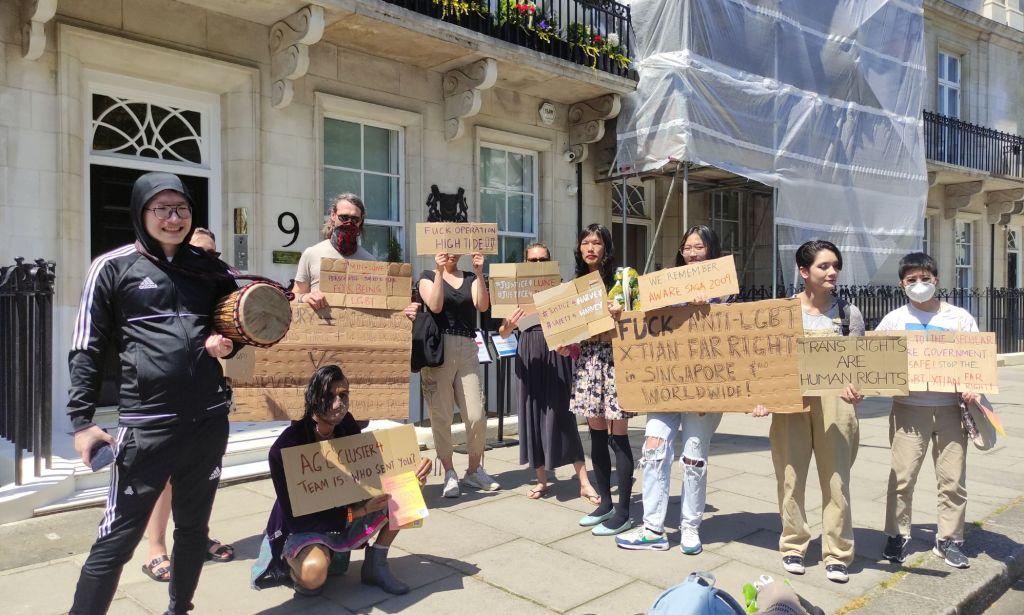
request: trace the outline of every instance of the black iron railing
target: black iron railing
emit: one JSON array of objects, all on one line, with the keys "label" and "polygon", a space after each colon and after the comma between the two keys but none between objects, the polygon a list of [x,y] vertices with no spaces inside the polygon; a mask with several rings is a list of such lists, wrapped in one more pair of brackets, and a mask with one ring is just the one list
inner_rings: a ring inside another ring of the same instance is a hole
[{"label": "black iron railing", "polygon": [[16,265],[0,267],[0,379],[0,436],[14,443],[15,484],[22,484],[22,451],[33,452],[35,476],[40,476],[44,461],[47,468],[51,467],[51,418],[53,291],[56,264],[39,259],[33,263],[24,263],[24,259],[16,258]]},{"label": "black iron railing", "polygon": [[[981,331],[995,332],[998,353],[1024,352],[1024,289],[986,288],[981,289],[939,289],[937,296],[948,303],[964,308],[974,316]],[[907,297],[900,288],[884,286],[843,286],[838,289],[838,295],[859,308],[863,315],[868,330],[874,329],[887,313],[907,303]],[[771,288],[762,286],[741,289],[738,301],[753,301],[771,298]],[[777,292],[778,297],[790,297],[802,289],[791,287],[778,287]]]},{"label": "black iron railing", "polygon": [[930,160],[986,171],[994,175],[1018,177],[1024,177],[1024,137],[987,128],[928,111],[924,111],[924,133],[926,149],[926,157]]},{"label": "black iron railing", "polygon": [[612,74],[637,79],[637,74],[631,67],[632,38],[630,9],[627,5],[611,0],[385,0],[390,3],[421,14],[444,20],[498,39]]}]

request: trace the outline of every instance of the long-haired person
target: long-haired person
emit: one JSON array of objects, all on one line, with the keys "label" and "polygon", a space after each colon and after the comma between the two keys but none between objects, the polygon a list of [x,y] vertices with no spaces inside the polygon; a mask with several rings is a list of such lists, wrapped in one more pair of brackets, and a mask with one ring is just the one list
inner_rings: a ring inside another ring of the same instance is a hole
[{"label": "long-haired person", "polygon": [[[548,491],[547,473],[565,465],[572,464],[580,483],[580,495],[595,505],[600,504],[600,497],[593,489],[586,471],[584,453],[575,417],[569,410],[569,404],[572,379],[572,360],[549,349],[536,315],[527,315],[522,309],[518,309],[502,322],[498,333],[504,338],[510,337],[516,327],[521,329],[515,363],[515,371],[520,393],[518,406],[519,426],[520,463],[535,468],[537,483],[529,492],[528,497],[535,500],[543,497]],[[526,248],[525,262],[545,262],[551,260],[549,250],[543,243],[533,243]]]},{"label": "long-haired person", "polygon": [[[670,545],[663,529],[669,502],[671,467],[675,457],[675,442],[681,430],[682,453],[680,460],[684,473],[680,503],[680,548],[684,554],[695,555],[702,551],[699,530],[706,502],[707,470],[711,438],[721,421],[722,413],[672,412],[648,413],[641,464],[643,468],[643,525],[617,537],[616,542],[619,547],[634,550],[667,550]],[[688,265],[723,256],[718,235],[709,226],[701,225],[688,228],[683,236],[676,258],[676,266]],[[692,302],[698,304],[707,303],[706,299]]]},{"label": "long-haired person", "polygon": [[[319,442],[360,433],[360,428],[349,409],[349,382],[339,366],[330,365],[317,368],[306,387],[304,416],[285,429],[271,447],[268,458],[271,477],[277,497],[270,514],[257,559],[252,568],[251,580],[254,588],[259,589],[289,582],[299,594],[319,595],[330,573],[346,570],[351,550],[363,547],[376,534],[377,540],[367,548],[361,571],[363,584],[374,585],[391,594],[405,594],[410,588],[392,575],[388,563],[388,549],[400,531],[388,525],[387,493],[365,501],[299,516],[293,515],[281,451],[286,448]],[[429,472],[430,460],[423,460],[416,471],[421,483]]]},{"label": "long-haired person", "polygon": [[[605,334],[580,343],[578,359],[575,363],[570,411],[587,419],[591,441],[591,452],[597,492],[601,499],[597,509],[580,519],[580,525],[593,527],[592,534],[602,536],[615,535],[631,528],[629,507],[632,488],[634,459],[628,437],[628,419],[635,414],[623,411],[618,402],[611,343]],[[581,231],[575,250],[575,273],[577,277],[598,271],[607,291],[614,285],[614,246],[610,231],[601,224],[592,224]],[[609,447],[615,456],[616,481],[618,500],[613,506],[611,497],[612,463]],[[619,320],[624,307],[617,302],[609,299],[609,310],[613,318]],[[561,348],[559,352],[565,354],[569,349]]]}]

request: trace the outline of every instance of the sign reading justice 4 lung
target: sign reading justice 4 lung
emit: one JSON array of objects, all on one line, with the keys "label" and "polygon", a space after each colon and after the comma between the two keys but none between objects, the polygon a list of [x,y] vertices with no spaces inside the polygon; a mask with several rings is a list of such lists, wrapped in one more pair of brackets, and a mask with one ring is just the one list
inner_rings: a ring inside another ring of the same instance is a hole
[{"label": "sign reading justice 4 lung", "polygon": [[521,307],[527,314],[535,312],[533,294],[557,286],[561,283],[559,263],[553,260],[549,262],[492,264],[489,269],[489,292],[491,300],[491,314],[493,318],[507,318]]},{"label": "sign reading justice 4 lung", "polygon": [[625,410],[640,412],[722,411],[749,412],[756,404],[763,404],[773,412],[799,412],[804,410],[800,387],[797,340],[804,335],[799,299],[781,299],[735,304],[716,304],[624,313],[615,327],[613,340],[616,382],[620,403]]}]

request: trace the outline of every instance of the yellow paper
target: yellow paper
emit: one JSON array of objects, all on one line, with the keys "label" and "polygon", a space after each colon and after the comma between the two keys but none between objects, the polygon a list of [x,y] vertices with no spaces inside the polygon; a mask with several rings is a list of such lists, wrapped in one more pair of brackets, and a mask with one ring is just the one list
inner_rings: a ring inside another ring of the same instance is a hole
[{"label": "yellow paper", "polygon": [[[382,490],[390,496],[388,500],[389,526],[395,528],[418,527],[422,524],[422,520],[428,516],[429,512],[425,504],[419,482],[413,472],[406,472],[398,475],[382,477]],[[414,525],[419,521],[420,525]]]}]

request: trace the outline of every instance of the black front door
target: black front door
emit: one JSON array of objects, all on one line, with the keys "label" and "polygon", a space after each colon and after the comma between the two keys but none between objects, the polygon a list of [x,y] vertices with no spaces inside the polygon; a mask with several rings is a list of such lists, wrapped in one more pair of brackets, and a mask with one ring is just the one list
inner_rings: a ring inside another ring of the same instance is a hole
[{"label": "black front door", "polygon": [[[147,171],[93,164],[90,168],[90,237],[91,259],[127,244],[133,243],[136,239],[130,216],[130,207],[132,188],[135,180]],[[193,226],[208,227],[208,178],[179,175],[195,202],[192,222]],[[119,403],[117,384],[119,373],[117,349],[110,348],[104,358],[104,378],[98,402],[98,406],[115,406]]]}]

